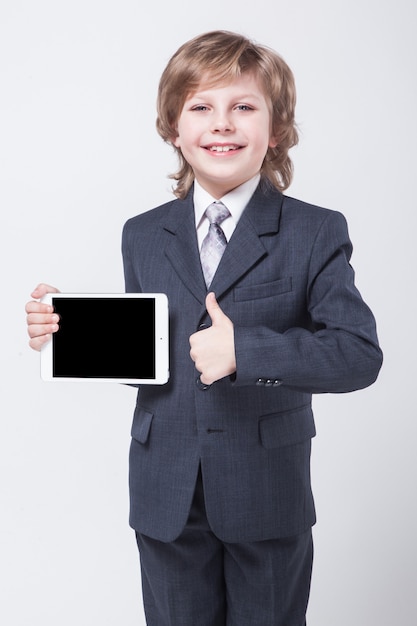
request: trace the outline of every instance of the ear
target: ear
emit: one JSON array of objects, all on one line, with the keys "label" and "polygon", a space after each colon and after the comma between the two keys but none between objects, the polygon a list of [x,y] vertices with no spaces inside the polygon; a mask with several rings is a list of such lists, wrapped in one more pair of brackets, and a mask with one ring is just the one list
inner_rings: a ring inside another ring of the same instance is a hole
[{"label": "ear", "polygon": [[170,132],[169,142],[174,146],[178,148],[180,148],[180,142],[178,128],[178,123],[171,123],[170,126],[171,134]]},{"label": "ear", "polygon": [[281,141],[282,139],[282,131],[280,127],[276,128],[272,128],[272,124],[271,122],[270,139],[269,137],[268,147],[273,149],[277,147]]}]

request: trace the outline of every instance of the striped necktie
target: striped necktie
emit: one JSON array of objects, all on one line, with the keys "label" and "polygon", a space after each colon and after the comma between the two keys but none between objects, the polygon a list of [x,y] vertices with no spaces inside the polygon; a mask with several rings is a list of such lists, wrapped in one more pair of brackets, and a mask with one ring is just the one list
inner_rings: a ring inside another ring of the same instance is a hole
[{"label": "striped necktie", "polygon": [[201,262],[207,288],[209,288],[221,258],[227,245],[227,241],[223,231],[220,225],[230,214],[229,210],[220,202],[214,202],[206,209],[205,213],[210,223],[209,230],[203,241],[201,249]]}]

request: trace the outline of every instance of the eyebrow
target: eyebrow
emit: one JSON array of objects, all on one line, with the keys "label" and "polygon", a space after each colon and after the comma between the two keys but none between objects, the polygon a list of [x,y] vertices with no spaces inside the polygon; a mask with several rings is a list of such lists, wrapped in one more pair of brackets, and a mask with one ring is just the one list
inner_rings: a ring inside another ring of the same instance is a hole
[{"label": "eyebrow", "polygon": [[[255,93],[247,92],[237,96],[232,95],[230,99],[237,101],[242,101],[254,99],[255,100],[261,100],[261,97]],[[201,100],[210,99],[208,91],[201,91],[203,92],[198,92],[190,95],[187,99],[188,100],[196,99]]]}]

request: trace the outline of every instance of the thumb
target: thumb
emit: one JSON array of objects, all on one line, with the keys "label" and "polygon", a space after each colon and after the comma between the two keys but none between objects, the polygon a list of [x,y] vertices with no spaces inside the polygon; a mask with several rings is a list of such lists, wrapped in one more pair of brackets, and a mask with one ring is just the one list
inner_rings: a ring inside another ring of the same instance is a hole
[{"label": "thumb", "polygon": [[47,293],[59,293],[58,289],[50,285],[44,283],[40,283],[36,287],[31,294],[31,297],[38,299],[40,299]]},{"label": "thumb", "polygon": [[214,292],[209,292],[206,298],[206,309],[211,319],[213,325],[221,323],[225,317],[226,317],[217,301]]}]

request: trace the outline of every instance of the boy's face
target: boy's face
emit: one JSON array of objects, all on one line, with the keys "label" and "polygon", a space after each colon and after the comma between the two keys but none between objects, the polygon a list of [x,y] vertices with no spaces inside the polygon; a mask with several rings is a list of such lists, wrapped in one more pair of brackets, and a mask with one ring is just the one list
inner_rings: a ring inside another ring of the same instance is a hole
[{"label": "boy's face", "polygon": [[268,147],[275,147],[278,143],[271,135],[271,120],[270,107],[258,82],[252,74],[247,73],[230,83],[216,87],[206,87],[203,80],[196,93],[191,94],[186,100],[177,123],[177,136],[172,140],[175,146],[180,148],[183,156],[192,168],[199,183],[216,199],[248,180],[260,171]]}]

